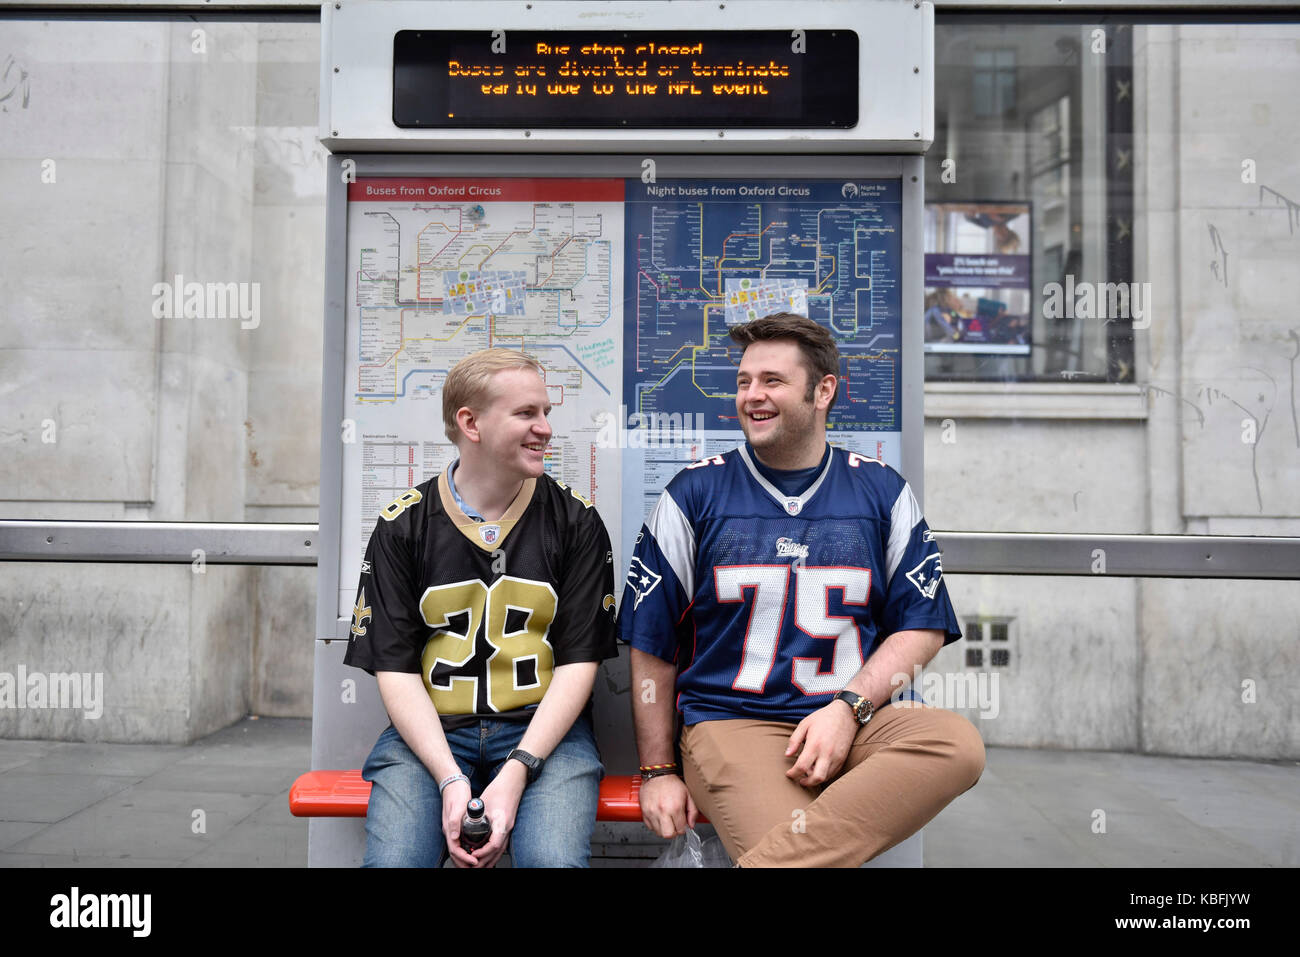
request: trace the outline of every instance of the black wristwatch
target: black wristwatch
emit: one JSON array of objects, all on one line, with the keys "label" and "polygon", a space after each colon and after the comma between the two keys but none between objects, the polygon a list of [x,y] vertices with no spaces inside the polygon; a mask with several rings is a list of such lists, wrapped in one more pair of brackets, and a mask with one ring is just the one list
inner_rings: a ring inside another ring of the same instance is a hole
[{"label": "black wristwatch", "polygon": [[515,759],[527,768],[527,783],[532,784],[540,774],[545,760],[520,749],[514,749],[507,756],[507,760]]},{"label": "black wristwatch", "polygon": [[842,700],[851,707],[855,719],[860,726],[865,726],[870,720],[874,713],[874,707],[870,700],[858,695],[851,691],[845,690],[837,694],[834,700]]}]

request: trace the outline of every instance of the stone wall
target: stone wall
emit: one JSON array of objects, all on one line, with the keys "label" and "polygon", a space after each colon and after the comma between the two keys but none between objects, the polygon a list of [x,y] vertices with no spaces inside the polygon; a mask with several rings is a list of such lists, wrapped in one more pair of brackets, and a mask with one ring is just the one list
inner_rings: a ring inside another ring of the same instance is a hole
[{"label": "stone wall", "polygon": [[[6,391],[0,495],[4,517],[210,521],[315,521],[318,450],[323,163],[314,133],[319,33],[316,25],[20,22],[6,24],[7,50],[27,75],[28,101],[0,114],[5,139],[0,175],[16,188],[6,195],[6,222],[22,225],[0,235],[3,293],[0,297],[0,368]],[[249,714],[309,715],[315,584],[313,569],[221,567],[194,565],[10,564],[0,578],[0,672],[102,674],[103,715],[89,719],[85,709],[0,709],[0,736],[134,742],[193,740]],[[169,315],[172,298],[154,287],[178,277],[205,285],[201,314]],[[211,308],[206,284],[258,290],[257,313],[242,316]]]}]

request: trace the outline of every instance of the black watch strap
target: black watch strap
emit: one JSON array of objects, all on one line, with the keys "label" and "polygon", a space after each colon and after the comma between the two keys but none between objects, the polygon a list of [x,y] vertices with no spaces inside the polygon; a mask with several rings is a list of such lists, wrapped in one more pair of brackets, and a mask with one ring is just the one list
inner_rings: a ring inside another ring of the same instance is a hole
[{"label": "black watch strap", "polygon": [[509,753],[506,760],[517,760],[527,768],[527,783],[532,784],[541,773],[545,760],[520,749],[516,748]]},{"label": "black watch strap", "polygon": [[870,700],[848,690],[844,690],[835,695],[835,700],[841,700],[848,704],[852,710],[856,721],[862,726],[867,725],[874,713],[874,707]]}]

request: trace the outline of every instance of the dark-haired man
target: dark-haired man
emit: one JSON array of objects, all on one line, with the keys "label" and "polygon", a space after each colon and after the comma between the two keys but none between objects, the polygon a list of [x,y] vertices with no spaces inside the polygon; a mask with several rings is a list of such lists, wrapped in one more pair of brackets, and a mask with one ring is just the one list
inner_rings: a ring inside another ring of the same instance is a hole
[{"label": "dark-haired man", "polygon": [[[836,395],[840,357],[828,330],[804,317],[780,312],[731,329],[730,336],[745,349],[737,372],[737,413],[747,442],[732,451],[691,464],[670,482],[644,524],[631,564],[620,613],[621,638],[630,643],[634,717],[643,778],[640,796],[644,822],[664,838],[683,832],[703,810],[740,866],[857,866],[911,835],[978,779],[984,764],[984,746],[975,728],[961,716],[898,697],[894,675],[908,675],[961,633],[942,579],[938,548],[904,479],[884,464],[830,447],[825,422]],[[674,731],[677,715],[683,725],[677,762]]]}]

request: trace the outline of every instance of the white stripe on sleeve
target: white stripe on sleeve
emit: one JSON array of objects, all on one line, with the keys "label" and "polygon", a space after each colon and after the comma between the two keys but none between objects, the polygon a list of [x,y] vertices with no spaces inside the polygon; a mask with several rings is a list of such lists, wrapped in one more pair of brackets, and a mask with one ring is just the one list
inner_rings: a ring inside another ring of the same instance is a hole
[{"label": "white stripe on sleeve", "polygon": [[884,586],[887,590],[894,573],[901,562],[910,540],[912,531],[923,516],[910,486],[905,483],[891,510],[891,530],[886,553],[886,573]]},{"label": "white stripe on sleeve", "polygon": [[646,521],[646,525],[659,548],[667,560],[686,594],[688,602],[694,599],[694,565],[696,546],[693,529],[678,505],[666,490],[661,495]]}]

